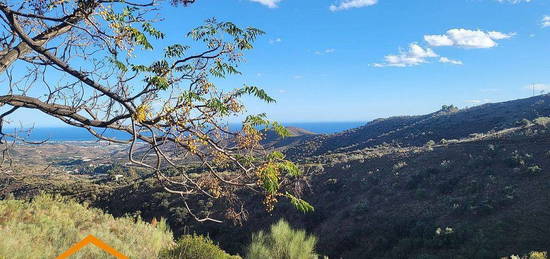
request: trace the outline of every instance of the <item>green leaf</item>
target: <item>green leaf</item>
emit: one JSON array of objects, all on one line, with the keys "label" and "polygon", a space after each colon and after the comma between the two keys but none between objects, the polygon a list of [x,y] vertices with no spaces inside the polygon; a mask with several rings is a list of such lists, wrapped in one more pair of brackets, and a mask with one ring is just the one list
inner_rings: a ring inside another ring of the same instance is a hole
[{"label": "green leaf", "polygon": [[115,58],[110,58],[110,62],[114,64],[118,69],[124,72],[128,71],[128,69],[125,64]]},{"label": "green leaf", "polygon": [[255,127],[260,126],[266,126],[266,128],[270,124],[268,120],[266,120],[266,116],[268,116],[264,113],[260,113],[262,114],[252,115],[250,115],[246,117],[243,123],[243,124],[248,125]]},{"label": "green leaf", "polygon": [[294,196],[287,192],[285,195],[286,197],[290,199],[292,205],[298,210],[304,213],[311,212],[315,211],[314,210],[314,207],[307,202],[301,199]]},{"label": "green leaf", "polygon": [[213,110],[221,113],[222,116],[228,115],[229,113],[229,109],[221,100],[217,98],[209,99],[206,105]]},{"label": "green leaf", "polygon": [[160,76],[154,76],[146,79],[147,82],[155,86],[160,89],[165,90],[169,87],[169,83],[167,79],[167,78]]},{"label": "green leaf", "polygon": [[291,134],[289,130],[285,127],[279,123],[275,122],[274,122],[270,124],[272,128],[279,136],[284,138],[287,137],[291,136]]},{"label": "green leaf", "polygon": [[221,61],[222,60],[217,59],[215,62],[214,67],[213,65],[210,69],[210,73],[215,76],[220,78],[224,78],[228,74],[240,74],[240,73],[235,67]]},{"label": "green leaf", "polygon": [[285,162],[280,162],[277,164],[280,170],[285,172],[289,175],[294,176],[299,176],[303,174],[302,172],[293,162],[289,161],[283,161]]},{"label": "green leaf", "polygon": [[267,158],[270,162],[271,161],[281,160],[285,158],[284,154],[278,151],[274,151],[268,155]]},{"label": "green leaf", "polygon": [[149,23],[146,22],[142,24],[142,29],[150,35],[158,39],[160,39],[164,38],[164,33],[163,33],[159,31],[155,28]]},{"label": "green leaf", "polygon": [[276,100],[270,97],[264,90],[259,88],[255,86],[245,86],[235,91],[234,96],[239,97],[246,94],[248,95],[252,95],[268,103],[272,103],[276,102]]},{"label": "green leaf", "polygon": [[178,44],[173,44],[175,45],[168,46],[165,50],[165,57],[169,58],[176,57],[181,57],[189,47],[190,46],[185,46]]},{"label": "green leaf", "polygon": [[149,68],[147,66],[143,65],[131,65],[131,67],[132,71],[137,72],[148,72],[149,70]]},{"label": "green leaf", "polygon": [[205,101],[205,98],[202,97],[196,93],[192,91],[186,91],[181,94],[180,98],[188,103],[191,103],[196,100],[197,101]]},{"label": "green leaf", "polygon": [[126,30],[130,32],[133,40],[134,41],[139,45],[143,46],[144,49],[153,49],[153,47],[149,42],[146,36],[141,32],[135,28],[128,26],[127,25]]},{"label": "green leaf", "polygon": [[261,178],[263,188],[269,193],[271,194],[275,194],[278,192],[279,188],[279,180],[277,168],[276,169],[273,165],[269,165],[260,172],[260,180]]},{"label": "green leaf", "polygon": [[165,60],[155,61],[149,68],[148,71],[152,72],[158,75],[162,75],[167,73],[170,69],[167,61]]}]

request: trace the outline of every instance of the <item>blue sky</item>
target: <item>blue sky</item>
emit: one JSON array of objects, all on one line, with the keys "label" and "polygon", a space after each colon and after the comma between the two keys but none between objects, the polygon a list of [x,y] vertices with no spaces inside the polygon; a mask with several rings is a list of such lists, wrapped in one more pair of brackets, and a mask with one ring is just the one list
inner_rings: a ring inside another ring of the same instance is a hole
[{"label": "blue sky", "polygon": [[[333,121],[367,121],[375,118],[402,115],[424,114],[437,110],[444,104],[452,104],[463,107],[527,97],[533,94],[527,87],[534,83],[538,93],[542,89],[550,93],[550,1],[546,0],[285,0],[200,0],[188,8],[165,6],[161,9],[164,20],[159,26],[168,36],[167,41],[181,41],[186,32],[211,17],[234,22],[242,26],[253,26],[264,30],[267,34],[258,39],[254,49],[246,54],[246,63],[239,67],[244,74],[218,82],[224,88],[239,87],[244,83],[257,85],[265,89],[278,100],[277,104],[263,104],[248,100],[248,111],[252,113],[267,112],[272,119],[284,122]],[[38,126],[56,126],[56,122],[35,115]]]}]

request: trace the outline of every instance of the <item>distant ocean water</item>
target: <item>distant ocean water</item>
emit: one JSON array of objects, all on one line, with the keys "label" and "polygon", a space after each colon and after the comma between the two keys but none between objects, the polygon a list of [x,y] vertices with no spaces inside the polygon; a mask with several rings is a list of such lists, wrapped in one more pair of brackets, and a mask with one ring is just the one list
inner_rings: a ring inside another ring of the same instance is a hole
[{"label": "distant ocean water", "polygon": [[301,128],[315,133],[322,134],[331,134],[336,133],[350,129],[359,127],[368,123],[366,122],[306,122],[302,123],[283,123],[284,126]]},{"label": "distant ocean water", "polygon": [[[25,138],[30,141],[40,141],[44,140],[53,141],[93,141],[97,139],[85,129],[72,127],[59,127],[57,128],[33,128],[29,135],[26,131],[18,131],[18,135]],[[331,134],[358,127],[366,124],[366,122],[306,122],[302,123],[283,123],[285,126],[301,128],[315,133],[324,134]],[[129,139],[129,134],[110,130],[106,130],[104,133],[105,136],[117,139]],[[230,124],[231,129],[236,129],[240,126],[237,124]],[[13,133],[15,129],[7,129],[6,132]]]}]

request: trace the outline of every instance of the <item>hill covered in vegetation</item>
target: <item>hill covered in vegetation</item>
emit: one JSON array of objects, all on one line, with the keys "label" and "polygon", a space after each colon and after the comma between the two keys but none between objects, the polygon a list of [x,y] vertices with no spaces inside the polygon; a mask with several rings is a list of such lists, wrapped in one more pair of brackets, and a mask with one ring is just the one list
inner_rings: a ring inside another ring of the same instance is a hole
[{"label": "hill covered in vegetation", "polygon": [[276,132],[272,130],[264,131],[263,136],[262,145],[267,148],[288,148],[293,146],[304,142],[309,140],[320,134],[318,134],[301,128],[295,127],[285,127],[288,132],[289,136],[282,137]]},{"label": "hill covered in vegetation", "polygon": [[[97,209],[89,208],[79,203],[58,197],[46,196],[36,196],[29,202],[18,200],[4,200],[0,202],[0,258],[53,258],[61,254],[88,235],[93,235],[111,246],[115,247],[119,252],[132,258],[156,258],[162,250],[172,247],[174,243],[172,234],[163,220],[156,226],[131,218],[124,217],[116,218]],[[75,254],[75,258],[99,258],[107,256],[105,252],[92,245],[84,248]]]},{"label": "hill covered in vegetation", "polygon": [[542,95],[534,97],[498,103],[491,103],[460,110],[451,105],[444,105],[441,110],[430,114],[415,116],[401,116],[375,120],[361,127],[331,135],[319,135],[313,139],[292,147],[286,152],[289,156],[295,159],[316,155],[357,150],[369,147],[374,147],[385,143],[403,146],[421,146],[431,140],[437,142],[443,140],[465,138],[471,134],[497,131],[516,126],[523,119],[532,120],[538,117],[550,116],[550,95]]},{"label": "hill covered in vegetation", "polygon": [[201,226],[230,251],[237,248],[247,238],[240,233],[252,232],[259,226],[271,224],[278,217],[292,218],[295,225],[303,227],[319,237],[318,250],[332,258],[499,258],[516,254],[526,254],[532,251],[546,251],[550,245],[550,215],[547,210],[550,206],[550,147],[550,118],[540,117],[520,125],[494,132],[480,133],[468,137],[418,146],[402,147],[395,145],[385,145],[357,150],[302,158],[302,164],[315,169],[310,181],[311,187],[306,198],[315,208],[315,212],[306,215],[293,212],[290,206],[282,204],[271,214],[264,212],[259,208],[250,213],[250,220],[242,227],[224,227],[220,228]]},{"label": "hill covered in vegetation", "polygon": [[[20,259],[35,258],[55,258],[71,250],[73,245],[92,237],[95,241],[71,253],[69,258],[106,258],[111,256],[93,243],[100,242],[116,251],[110,251],[126,258],[161,259],[240,259],[240,256],[233,256],[220,249],[210,238],[194,234],[185,234],[175,242],[169,227],[164,219],[158,220],[154,219],[149,223],[142,221],[140,217],[114,217],[101,211],[62,197],[40,194],[29,201],[6,199],[0,201],[0,258]],[[252,235],[250,244],[246,250],[246,258],[253,259],[276,258],[309,259],[316,258],[315,249],[316,238],[305,233],[305,231],[292,229],[286,221],[280,220],[267,231],[260,231]]]},{"label": "hill covered in vegetation", "polygon": [[[261,204],[262,196],[246,195],[242,198],[248,209],[248,220],[236,224],[198,223],[186,211],[179,197],[164,192],[154,179],[147,178],[136,181],[102,182],[67,180],[63,183],[30,177],[24,184],[13,184],[13,180],[3,179],[3,184],[12,183],[7,190],[19,197],[29,197],[39,190],[48,189],[86,201],[116,216],[139,215],[149,222],[152,218],[165,217],[177,237],[191,232],[207,235],[232,254],[246,254],[252,233],[262,230],[282,218],[288,219],[292,226],[302,228],[318,237],[316,249],[319,253],[334,258],[499,258],[517,254],[524,255],[536,251],[547,251],[550,246],[550,194],[550,97],[546,95],[537,97],[458,110],[450,105],[435,113],[421,116],[399,117],[377,120],[362,127],[334,135],[318,135],[304,134],[307,138],[282,147],[307,172],[309,185],[304,191],[305,197],[315,208],[315,212],[303,214],[295,211],[289,203],[283,201],[269,214]],[[222,206],[214,199],[191,201],[205,214],[216,216]]]}]

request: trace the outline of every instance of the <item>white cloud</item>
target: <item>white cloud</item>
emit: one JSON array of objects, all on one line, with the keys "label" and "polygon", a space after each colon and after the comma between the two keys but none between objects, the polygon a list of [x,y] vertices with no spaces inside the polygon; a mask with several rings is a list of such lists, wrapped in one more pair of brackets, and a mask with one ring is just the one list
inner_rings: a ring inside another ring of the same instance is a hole
[{"label": "white cloud", "polygon": [[378,0],[341,0],[338,4],[334,4],[329,6],[329,9],[334,12],[337,11],[345,10],[353,8],[359,8],[363,7],[370,6],[377,4]]},{"label": "white cloud", "polygon": [[399,67],[415,66],[427,62],[429,58],[434,58],[438,56],[434,51],[428,48],[424,48],[416,43],[411,43],[407,51],[400,50],[400,53],[397,55],[389,55],[385,56],[385,63],[377,63],[373,65],[376,67],[384,67],[388,66]]},{"label": "white cloud", "polygon": [[463,62],[458,60],[453,60],[446,57],[441,57],[439,60],[440,63],[448,63],[456,65],[463,65]]},{"label": "white cloud", "polygon": [[464,101],[467,103],[478,104],[484,103],[488,103],[492,101],[492,99],[475,99],[473,100],[468,100]]},{"label": "white cloud", "polygon": [[550,84],[546,84],[538,83],[537,84],[533,84],[525,86],[524,88],[532,91],[534,89],[535,92],[538,93],[544,92],[545,93],[550,93]]},{"label": "white cloud", "polygon": [[499,40],[508,39],[515,35],[515,33],[510,33],[508,34],[500,32],[494,31],[489,31],[487,32],[479,30],[457,29],[452,29],[441,35],[425,35],[424,40],[430,45],[435,47],[444,46],[453,46],[465,48],[490,48],[494,47],[498,45],[496,41]]},{"label": "white cloud", "polygon": [[530,0],[497,0],[498,2],[503,3],[509,3],[514,4],[525,3],[523,2],[528,3],[532,1]]},{"label": "white cloud", "polygon": [[282,39],[281,38],[278,38],[274,39],[270,39],[269,42],[270,44],[281,43],[282,41]]},{"label": "white cloud", "polygon": [[330,49],[326,49],[321,51],[315,51],[314,54],[318,55],[322,55],[327,54],[334,53],[336,50],[332,48],[328,48]]},{"label": "white cloud", "polygon": [[266,6],[270,8],[276,8],[278,7],[277,4],[278,3],[283,0],[250,0],[250,1],[259,3]]},{"label": "white cloud", "polygon": [[515,35],[515,33],[511,33],[507,34],[500,32],[494,31],[491,31],[487,32],[488,35],[491,39],[496,40],[508,39]]},{"label": "white cloud", "polygon": [[[496,31],[488,31],[461,29],[450,29],[445,34],[437,35],[425,35],[424,40],[432,47],[452,46],[466,48],[491,48],[498,45],[496,41],[512,38],[516,33],[504,33]],[[384,67],[388,66],[401,67],[413,66],[428,62],[429,59],[439,57],[439,62],[457,65],[463,65],[463,61],[450,59],[446,57],[441,57],[435,53],[432,49],[420,46],[418,43],[411,43],[408,51],[399,50],[401,52],[397,55],[388,55],[384,57],[385,63],[380,63],[372,64],[376,67]]]},{"label": "white cloud", "polygon": [[303,76],[301,75],[294,75],[292,78],[296,80],[304,79],[303,78]]},{"label": "white cloud", "polygon": [[550,15],[547,15],[543,17],[542,22],[542,27],[550,27]]},{"label": "white cloud", "polygon": [[431,46],[437,47],[442,46],[450,46],[454,45],[454,43],[448,36],[444,35],[425,35],[424,38],[424,40],[428,42]]}]

